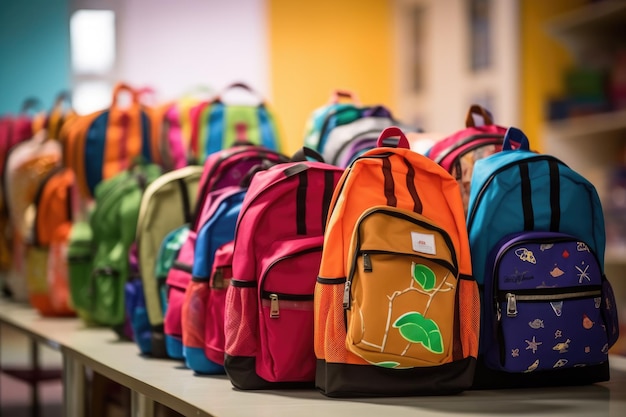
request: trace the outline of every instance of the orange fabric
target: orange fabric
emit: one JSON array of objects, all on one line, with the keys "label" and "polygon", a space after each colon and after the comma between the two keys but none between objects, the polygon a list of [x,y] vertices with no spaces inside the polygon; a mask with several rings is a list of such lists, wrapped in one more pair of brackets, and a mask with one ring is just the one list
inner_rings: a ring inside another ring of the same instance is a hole
[{"label": "orange fabric", "polygon": [[58,316],[75,315],[74,310],[71,304],[67,260],[67,246],[72,224],[72,206],[71,202],[75,178],[72,170],[66,168],[52,175],[43,185],[37,202],[34,229],[33,244],[28,246],[26,254],[27,258],[27,278],[30,303],[44,316]]},{"label": "orange fabric", "polygon": [[[315,352],[317,357],[328,362],[341,363],[364,364],[369,363],[346,348],[346,344],[363,337],[357,333],[347,336],[343,306],[345,281],[352,261],[351,242],[354,226],[364,211],[374,206],[387,206],[385,185],[389,186],[389,177],[386,184],[383,174],[383,159],[389,159],[391,169],[390,174],[394,184],[393,193],[397,201],[395,210],[412,213],[416,204],[408,186],[409,170],[406,163],[415,168],[413,183],[423,207],[421,216],[448,232],[457,258],[460,275],[471,276],[472,272],[468,239],[461,196],[456,180],[442,168],[426,157],[406,149],[394,149],[388,158],[382,156],[390,152],[390,148],[376,148],[365,153],[373,158],[360,158],[358,162],[346,170],[334,192],[326,230],[319,277],[330,281],[316,284],[315,303]],[[445,329],[441,329],[444,343],[449,345],[454,336],[453,329],[460,327],[463,355],[477,357],[478,319],[477,289],[475,281],[454,280],[449,283],[455,287],[448,295],[458,293],[463,300],[460,305],[461,314],[471,313],[471,317],[462,317],[459,323],[453,323],[454,317],[441,317],[433,310],[437,321],[447,321]],[[385,242],[383,237],[391,233],[392,226],[387,220],[378,225],[379,245],[395,245],[396,238],[391,237]],[[443,357],[439,355],[433,360],[439,364],[458,359],[452,357],[453,352],[449,351]],[[428,366],[429,364],[408,361],[400,366]],[[348,320],[361,320],[361,316],[350,317],[356,307],[352,306],[347,315]],[[406,273],[402,271],[389,271],[390,276]],[[376,362],[375,355],[369,358],[370,362]],[[454,302],[453,298],[447,301],[448,305]],[[374,312],[368,317],[376,317]]]}]

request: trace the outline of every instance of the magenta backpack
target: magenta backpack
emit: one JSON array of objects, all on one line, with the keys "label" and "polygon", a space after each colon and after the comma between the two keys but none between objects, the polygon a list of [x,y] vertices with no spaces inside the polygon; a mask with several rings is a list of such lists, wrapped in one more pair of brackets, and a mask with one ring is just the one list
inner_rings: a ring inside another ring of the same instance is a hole
[{"label": "magenta backpack", "polygon": [[233,386],[240,389],[304,388],[314,386],[316,361],[313,342],[314,311],[313,294],[321,259],[324,230],[333,191],[343,172],[342,168],[321,162],[317,161],[292,162],[278,165],[254,175],[245,197],[236,228],[232,264],[232,278],[226,294],[225,325],[225,353],[224,368]]},{"label": "magenta backpack", "polygon": [[[480,105],[474,104],[469,109],[466,118],[466,127],[456,132],[436,143],[429,150],[426,155],[444,168],[457,179],[461,190],[464,206],[466,213],[469,199],[469,187],[475,161],[501,151],[503,141],[507,128],[494,123],[491,113]],[[475,116],[482,120],[482,125],[476,122]]]},{"label": "magenta backpack", "polygon": [[190,229],[187,240],[181,248],[178,255],[169,272],[166,280],[167,288],[168,306],[164,319],[164,329],[167,353],[171,358],[184,359],[182,342],[183,334],[181,316],[186,289],[191,281],[194,256],[195,245],[199,228],[206,220],[202,215],[209,209],[214,198],[219,195],[214,192],[229,187],[239,185],[253,167],[264,164],[272,164],[289,160],[289,158],[277,152],[258,146],[237,146],[219,151],[211,155],[204,163],[204,170],[198,187],[197,202],[194,214],[194,221]]}]

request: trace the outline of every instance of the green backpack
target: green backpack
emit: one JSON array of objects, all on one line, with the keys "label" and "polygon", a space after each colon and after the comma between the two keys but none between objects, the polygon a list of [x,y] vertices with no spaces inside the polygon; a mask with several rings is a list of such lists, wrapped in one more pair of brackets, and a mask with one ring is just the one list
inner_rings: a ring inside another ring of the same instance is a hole
[{"label": "green backpack", "polygon": [[68,259],[70,274],[70,287],[73,304],[79,315],[88,325],[98,325],[112,327],[121,337],[132,338],[132,332],[126,320],[124,296],[126,283],[130,277],[129,250],[135,239],[141,199],[146,187],[163,173],[159,165],[138,163],[113,177],[98,184],[95,190],[95,206],[87,223],[78,223],[73,226],[68,251]]}]

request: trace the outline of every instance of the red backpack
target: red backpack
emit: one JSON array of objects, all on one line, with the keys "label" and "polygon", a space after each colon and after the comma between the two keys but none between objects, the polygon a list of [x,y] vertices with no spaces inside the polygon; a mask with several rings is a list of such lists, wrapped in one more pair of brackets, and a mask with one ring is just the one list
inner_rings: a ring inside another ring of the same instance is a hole
[{"label": "red backpack", "polygon": [[273,163],[288,161],[287,157],[274,151],[258,146],[250,146],[246,145],[228,148],[210,155],[204,164],[204,169],[198,187],[194,220],[190,228],[187,240],[181,248],[167,276],[167,308],[164,319],[164,327],[167,355],[173,358],[183,359],[182,344],[183,333],[182,324],[182,309],[185,298],[186,289],[191,281],[194,259],[195,243],[200,226],[206,221],[205,214],[210,207],[218,191],[239,184],[252,167],[264,163]]},{"label": "red backpack", "polygon": [[245,197],[236,228],[232,267],[232,278],[226,294],[225,325],[225,356],[224,367],[233,386],[242,389],[300,388],[304,386],[314,387],[316,360],[313,347],[313,294],[321,258],[324,229],[333,191],[344,170],[338,167],[321,162],[305,160],[277,165],[254,175]]}]

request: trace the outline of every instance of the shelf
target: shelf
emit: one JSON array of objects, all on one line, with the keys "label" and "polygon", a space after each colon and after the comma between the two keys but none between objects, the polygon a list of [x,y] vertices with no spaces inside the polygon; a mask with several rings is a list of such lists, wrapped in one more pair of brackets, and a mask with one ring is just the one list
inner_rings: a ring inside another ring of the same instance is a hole
[{"label": "shelf", "polygon": [[557,137],[573,137],[608,133],[622,130],[626,130],[626,109],[618,111],[570,118],[571,119],[551,121],[546,124],[546,128],[547,134]]},{"label": "shelf", "polygon": [[548,24],[548,30],[552,35],[560,38],[574,35],[595,34],[617,26],[623,23],[626,19],[626,1],[616,0],[605,0],[592,3],[561,15],[551,20]]},{"label": "shelf", "polygon": [[600,68],[610,67],[614,52],[623,47],[626,40],[626,0],[604,0],[593,2],[552,19],[547,22],[546,31],[553,37],[559,40],[572,54],[577,62],[582,65]]}]

